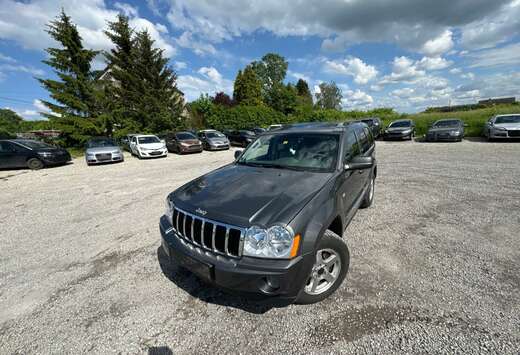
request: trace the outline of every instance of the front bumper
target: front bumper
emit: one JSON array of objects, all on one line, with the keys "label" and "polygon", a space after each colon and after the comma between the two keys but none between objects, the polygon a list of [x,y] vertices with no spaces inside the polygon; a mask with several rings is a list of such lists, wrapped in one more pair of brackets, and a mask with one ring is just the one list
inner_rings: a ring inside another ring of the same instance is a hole
[{"label": "front bumper", "polygon": [[385,132],[384,134],[384,138],[387,139],[405,139],[411,137],[412,133],[413,132],[407,132],[405,133],[401,131],[396,131],[398,132]]},{"label": "front bumper", "polygon": [[171,262],[176,263],[195,274],[205,281],[224,289],[230,291],[251,296],[257,296],[282,299],[291,302],[296,300],[306,281],[314,262],[312,254],[297,257],[291,260],[284,260],[262,259],[249,257],[229,258],[206,251],[186,242],[177,236],[167,218],[163,215],[160,221],[160,229],[162,240],[162,247]]},{"label": "front bumper", "polygon": [[39,157],[43,162],[46,165],[57,165],[64,164],[71,161],[72,159],[70,155],[68,154],[58,154],[60,155],[44,156],[39,156]]},{"label": "front bumper", "polygon": [[489,136],[490,138],[495,139],[516,139],[520,138],[520,130],[491,130]]},{"label": "front bumper", "polygon": [[94,164],[99,164],[115,162],[120,162],[124,161],[124,155],[122,154],[113,154],[112,153],[111,158],[99,158],[94,155],[95,156],[86,156],[86,160],[87,164],[91,165]]},{"label": "front bumper", "polygon": [[444,134],[427,134],[426,137],[426,141],[434,142],[441,141],[451,142],[460,141],[463,137],[462,133],[455,135],[446,134],[442,133]]},{"label": "front bumper", "polygon": [[181,144],[180,148],[180,152],[183,153],[189,153],[202,152],[203,150],[203,146],[201,145],[183,146]]},{"label": "front bumper", "polygon": [[216,150],[226,150],[230,148],[230,145],[228,144],[226,144],[212,145],[211,144],[207,146],[207,150],[215,151]]},{"label": "front bumper", "polygon": [[149,158],[158,157],[162,157],[167,156],[168,151],[165,147],[164,149],[152,150],[143,151],[145,150],[139,150],[140,156],[143,157]]}]

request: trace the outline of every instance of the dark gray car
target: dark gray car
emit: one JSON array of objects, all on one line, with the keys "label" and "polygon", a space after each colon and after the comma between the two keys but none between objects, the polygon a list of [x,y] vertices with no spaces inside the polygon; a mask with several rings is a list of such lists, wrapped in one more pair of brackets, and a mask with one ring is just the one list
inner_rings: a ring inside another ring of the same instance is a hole
[{"label": "dark gray car", "polygon": [[415,135],[415,124],[413,120],[408,119],[404,119],[400,120],[392,121],[384,131],[384,140],[395,139],[407,139],[412,140]]},{"label": "dark gray car", "polygon": [[255,294],[303,303],[313,303],[323,300],[334,292],[345,278],[349,265],[349,252],[343,233],[358,209],[370,206],[373,200],[377,170],[374,139],[368,126],[362,123],[318,124],[303,127],[289,127],[265,133],[257,138],[244,152],[236,151],[236,161],[200,177],[175,190],[166,199],[166,214],[159,220],[163,249],[171,261],[181,265],[201,278],[222,288],[242,293]]},{"label": "dark gray car", "polygon": [[434,122],[432,126],[428,130],[426,136],[426,141],[430,142],[439,141],[453,141],[460,142],[464,137],[464,132],[465,124],[459,119],[452,118],[454,119],[444,119]]},{"label": "dark gray car", "polygon": [[218,131],[214,130],[202,130],[197,133],[199,139],[202,143],[205,150],[225,150],[230,148],[230,143],[227,137],[222,133]]}]

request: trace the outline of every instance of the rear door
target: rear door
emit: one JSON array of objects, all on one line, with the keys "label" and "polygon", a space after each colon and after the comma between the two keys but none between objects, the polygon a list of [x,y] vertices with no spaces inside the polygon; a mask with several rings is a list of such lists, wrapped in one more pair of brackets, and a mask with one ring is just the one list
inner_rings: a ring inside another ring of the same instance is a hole
[{"label": "rear door", "polygon": [[[360,156],[373,156],[375,159],[375,145],[373,136],[370,129],[366,126],[360,125],[355,127],[355,132],[359,142],[360,146]],[[361,183],[363,187],[367,186],[371,172],[371,169],[364,169],[356,171],[361,178]]]},{"label": "rear door", "polygon": [[4,141],[0,143],[0,168],[14,168],[27,166],[26,165],[25,159],[27,155],[23,153],[23,148],[16,145],[10,142]]}]

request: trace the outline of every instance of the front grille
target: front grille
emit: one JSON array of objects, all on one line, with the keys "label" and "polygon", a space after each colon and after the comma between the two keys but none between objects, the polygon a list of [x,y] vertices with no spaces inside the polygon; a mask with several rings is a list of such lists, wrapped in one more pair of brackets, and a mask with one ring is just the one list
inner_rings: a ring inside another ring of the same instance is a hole
[{"label": "front grille", "polygon": [[510,137],[520,137],[520,130],[509,130],[508,133]]},{"label": "front grille", "polygon": [[189,213],[175,207],[173,214],[173,227],[177,234],[186,241],[203,249],[211,251],[215,253],[237,258],[242,256],[242,241],[245,234],[245,229],[206,219]]},{"label": "front grille", "polygon": [[112,158],[112,154],[110,153],[99,153],[101,154],[96,154],[96,159],[99,161],[111,160]]},{"label": "front grille", "polygon": [[160,155],[163,153],[160,151],[153,151],[148,154],[152,155]]}]

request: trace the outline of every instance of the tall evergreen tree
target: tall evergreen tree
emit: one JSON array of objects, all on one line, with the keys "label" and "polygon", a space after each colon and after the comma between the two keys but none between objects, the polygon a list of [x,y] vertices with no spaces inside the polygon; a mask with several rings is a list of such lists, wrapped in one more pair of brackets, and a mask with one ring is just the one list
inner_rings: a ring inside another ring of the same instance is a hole
[{"label": "tall evergreen tree", "polygon": [[135,56],[136,60],[136,67],[139,77],[135,84],[139,94],[135,99],[136,111],[138,123],[143,130],[156,133],[173,130],[183,125],[182,116],[182,112],[184,109],[184,99],[182,94],[178,89],[176,85],[177,74],[167,64],[169,59],[163,56],[163,50],[153,47],[154,43],[148,32],[145,30],[136,34]]},{"label": "tall evergreen tree", "polygon": [[308,105],[312,105],[313,102],[312,95],[309,88],[308,84],[305,80],[301,79],[299,79],[296,85],[296,90],[301,104]]},{"label": "tall evergreen tree", "polygon": [[256,105],[260,105],[263,103],[262,100],[261,83],[256,74],[253,68],[250,65],[245,68],[243,72],[239,70],[236,78],[234,84],[234,90],[233,94],[235,102],[239,104],[252,106]]},{"label": "tall evergreen tree", "polygon": [[92,135],[99,134],[102,130],[97,117],[103,112],[98,102],[94,84],[94,73],[91,69],[91,63],[98,52],[83,48],[82,39],[76,27],[72,22],[70,17],[62,10],[59,16],[48,24],[47,32],[60,44],[60,48],[46,48],[49,58],[44,63],[54,68],[59,80],[49,79],[38,79],[44,88],[48,90],[54,102],[43,100],[44,105],[50,109],[53,113],[41,113],[51,120],[56,128],[62,130],[66,145],[78,145],[82,143]]}]

